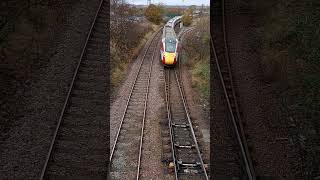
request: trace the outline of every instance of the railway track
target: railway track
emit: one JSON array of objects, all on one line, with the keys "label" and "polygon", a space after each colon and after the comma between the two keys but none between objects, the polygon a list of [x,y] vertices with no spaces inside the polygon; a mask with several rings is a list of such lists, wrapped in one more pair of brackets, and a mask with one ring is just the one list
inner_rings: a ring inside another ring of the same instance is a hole
[{"label": "railway track", "polygon": [[143,145],[144,127],[146,116],[147,105],[152,66],[155,57],[155,53],[158,49],[157,48],[160,36],[161,36],[161,28],[153,37],[148,45],[139,65],[138,71],[135,78],[131,88],[130,94],[127,100],[126,106],[121,119],[120,123],[114,142],[113,141],[110,157],[109,159],[111,164],[110,168],[110,172],[112,179],[140,179],[140,167]]},{"label": "railway track", "polygon": [[63,107],[61,111],[44,165],[41,173],[40,180],[45,179],[106,179],[107,175],[108,149],[108,131],[109,125],[106,120],[108,115],[107,106],[108,108],[107,94],[106,96],[107,76],[106,72],[107,66],[107,36],[106,32],[108,20],[108,1],[101,0],[90,29],[71,82],[68,91]]},{"label": "railway track", "polygon": [[183,89],[179,80],[177,71],[174,69],[165,68],[165,88],[167,111],[167,116],[169,123],[168,123],[172,155],[171,157],[174,164],[175,179],[180,180],[189,179],[200,180],[204,179],[208,180],[208,176],[202,159],[201,154],[188,110],[185,98]]},{"label": "railway track", "polygon": [[228,111],[230,116],[225,116],[232,121],[229,123],[233,128],[236,140],[240,148],[240,173],[241,179],[256,180],[255,174],[247,144],[245,136],[241,119],[241,112],[239,108],[237,97],[233,81],[227,42],[226,37],[227,35],[225,21],[225,8],[226,4],[224,0],[222,0],[221,3],[216,3],[218,4],[214,7],[215,13],[214,20],[215,24],[213,27],[215,33],[213,37],[211,37],[211,44],[215,63],[218,77],[221,83],[227,106]]}]

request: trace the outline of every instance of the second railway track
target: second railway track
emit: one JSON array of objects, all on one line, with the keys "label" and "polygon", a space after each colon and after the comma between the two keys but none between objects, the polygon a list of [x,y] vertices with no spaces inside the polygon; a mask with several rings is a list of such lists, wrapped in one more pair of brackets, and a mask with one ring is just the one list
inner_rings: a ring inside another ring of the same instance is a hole
[{"label": "second railway track", "polygon": [[111,179],[117,179],[121,180],[123,179],[127,179],[131,180],[140,178],[140,165],[142,153],[143,143],[144,130],[144,126],[146,115],[148,97],[151,74],[152,66],[155,56],[155,52],[159,49],[157,49],[159,40],[161,33],[160,29],[154,36],[151,40],[146,49],[139,65],[138,70],[131,88],[129,96],[127,99],[126,106],[121,119],[119,127],[115,138],[111,145],[112,145],[110,157],[110,161],[111,163],[110,167]]},{"label": "second railway track", "polygon": [[194,131],[189,113],[186,102],[184,93],[183,88],[179,79],[178,74],[176,69],[165,68],[165,86],[167,109],[167,116],[169,123],[168,127],[169,127],[170,138],[172,154],[172,159],[174,166],[175,178],[181,180],[208,180],[208,177],[204,163],[202,159],[196,136]]}]

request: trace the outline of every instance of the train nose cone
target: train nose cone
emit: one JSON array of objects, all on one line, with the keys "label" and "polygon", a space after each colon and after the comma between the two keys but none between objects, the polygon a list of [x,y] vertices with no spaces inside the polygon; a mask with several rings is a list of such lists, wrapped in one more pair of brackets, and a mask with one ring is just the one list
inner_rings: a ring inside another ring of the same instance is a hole
[{"label": "train nose cone", "polygon": [[175,53],[166,53],[165,56],[165,63],[168,65],[174,65],[175,64],[174,60],[175,56]]}]

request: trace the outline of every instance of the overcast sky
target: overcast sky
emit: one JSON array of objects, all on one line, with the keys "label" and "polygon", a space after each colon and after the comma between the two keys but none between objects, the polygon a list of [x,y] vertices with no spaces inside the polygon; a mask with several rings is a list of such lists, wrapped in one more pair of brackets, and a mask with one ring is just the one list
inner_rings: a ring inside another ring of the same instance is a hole
[{"label": "overcast sky", "polygon": [[[155,4],[162,3],[166,5],[188,5],[186,6],[193,5],[202,5],[202,4],[206,5],[210,5],[210,0],[151,0],[151,2]],[[127,2],[131,4],[142,5],[142,4],[145,5],[147,4],[147,0],[127,0]]]}]

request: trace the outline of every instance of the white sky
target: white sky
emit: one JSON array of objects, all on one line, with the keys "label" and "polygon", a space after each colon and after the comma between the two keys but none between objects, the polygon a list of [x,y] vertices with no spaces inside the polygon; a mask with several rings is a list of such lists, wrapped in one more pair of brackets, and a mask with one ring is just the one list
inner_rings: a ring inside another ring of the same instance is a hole
[{"label": "white sky", "polygon": [[[206,5],[210,5],[210,0],[151,0],[151,2],[155,4],[162,3],[166,5],[187,5],[185,6],[194,5],[202,5],[202,4]],[[128,3],[132,4],[141,5],[145,5],[147,4],[147,0],[127,0]]]}]

